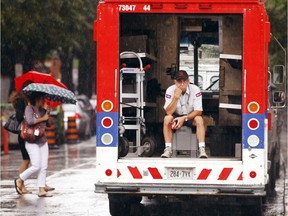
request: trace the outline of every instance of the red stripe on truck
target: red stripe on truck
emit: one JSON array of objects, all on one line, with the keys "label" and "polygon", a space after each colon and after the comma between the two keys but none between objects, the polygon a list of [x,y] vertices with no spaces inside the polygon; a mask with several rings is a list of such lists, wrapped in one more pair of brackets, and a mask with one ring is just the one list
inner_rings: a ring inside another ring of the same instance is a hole
[{"label": "red stripe on truck", "polygon": [[148,170],[152,176],[154,180],[155,179],[163,179],[163,178],[159,172],[157,168],[153,167],[155,168],[149,167]]},{"label": "red stripe on truck", "polygon": [[232,168],[223,168],[221,173],[220,174],[218,178],[218,180],[227,180],[227,179],[232,171],[234,169]]},{"label": "red stripe on truck", "polygon": [[137,167],[134,167],[134,168],[130,166],[128,166],[128,168],[134,179],[142,179],[142,176]]},{"label": "red stripe on truck", "polygon": [[213,170],[211,169],[203,169],[200,173],[197,179],[198,180],[206,180],[211,172]]}]

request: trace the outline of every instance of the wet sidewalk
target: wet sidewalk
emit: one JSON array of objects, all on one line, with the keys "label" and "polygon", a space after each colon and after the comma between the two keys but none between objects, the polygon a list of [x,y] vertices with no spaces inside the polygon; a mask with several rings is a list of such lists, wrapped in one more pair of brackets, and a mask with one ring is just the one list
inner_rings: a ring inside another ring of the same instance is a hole
[{"label": "wet sidewalk", "polygon": [[49,163],[47,177],[47,184],[56,188],[52,193],[54,197],[39,198],[37,195],[38,190],[36,186],[36,178],[34,177],[26,181],[26,186],[33,192],[32,194],[18,195],[15,190],[13,180],[18,176],[18,167],[22,161],[20,150],[12,150],[6,155],[1,154],[1,186],[0,190],[1,200],[1,206],[0,215],[11,216],[20,216],[24,215],[35,216],[43,215],[48,216],[68,215],[72,216],[77,215],[81,216],[90,215],[109,215],[108,201],[106,195],[98,194],[94,193],[96,155],[95,148],[95,136],[87,141],[76,144],[66,145],[68,144],[61,145],[59,149],[49,149]]},{"label": "wet sidewalk", "polygon": [[[37,195],[36,181],[35,177],[26,181],[26,185],[33,193],[20,196],[16,193],[13,180],[18,176],[18,168],[22,160],[20,150],[10,150],[9,154],[5,155],[1,151],[1,170],[0,193],[0,200],[1,204],[0,215],[11,216],[56,216],[60,215],[79,216],[109,216],[109,207],[107,195],[103,194],[94,193],[94,187],[96,172],[95,163],[96,161],[95,136],[87,141],[76,144],[64,144],[58,149],[50,149],[49,158],[49,163],[47,177],[47,184],[56,188],[52,193],[54,197],[40,198]],[[282,209],[281,215],[288,215],[288,171],[282,177],[281,184],[279,184],[279,190],[282,194],[281,199],[279,203],[280,207],[276,203],[274,207]],[[285,161],[287,169],[287,157],[288,153],[283,148],[283,161]],[[144,203],[144,206],[148,209],[150,209],[149,205]],[[282,213],[284,202],[285,206],[284,214]],[[284,196],[283,195],[283,186],[285,187]],[[267,215],[278,215],[280,214],[264,214]],[[282,180],[285,175],[285,181]]]},{"label": "wet sidewalk", "polygon": [[285,182],[285,195],[284,193],[285,199],[284,201],[285,205],[285,210],[284,208],[285,212],[284,211],[285,215],[288,215],[288,176],[287,167],[286,165],[286,169]]},{"label": "wet sidewalk", "polygon": [[285,167],[286,165],[285,169],[286,168],[284,172],[285,174],[285,183],[284,188],[285,186],[284,193],[284,215],[288,215],[288,150],[287,152],[288,148],[287,147],[287,150],[283,152],[285,153],[283,154],[286,154]]}]

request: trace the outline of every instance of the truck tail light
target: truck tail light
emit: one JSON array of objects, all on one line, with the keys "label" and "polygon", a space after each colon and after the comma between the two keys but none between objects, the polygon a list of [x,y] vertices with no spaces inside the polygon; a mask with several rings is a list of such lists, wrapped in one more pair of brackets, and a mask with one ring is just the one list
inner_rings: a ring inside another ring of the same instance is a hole
[{"label": "truck tail light", "polygon": [[259,126],[259,121],[257,119],[253,118],[248,121],[248,126],[250,130],[256,130]]},{"label": "truck tail light", "polygon": [[107,117],[103,118],[101,123],[104,128],[109,128],[113,125],[113,121],[110,117]]},{"label": "truck tail light", "polygon": [[103,110],[103,111],[107,112],[110,112],[113,108],[113,104],[110,100],[107,100],[103,101],[101,106]]},{"label": "truck tail light", "polygon": [[151,5],[151,9],[162,9],[163,8],[163,4],[159,3],[152,3]]},{"label": "truck tail light", "polygon": [[112,175],[112,171],[109,169],[108,168],[105,172],[105,173],[107,176],[111,176]]},{"label": "truck tail light", "polygon": [[251,171],[249,175],[250,175],[251,178],[255,178],[257,174],[256,173],[255,171]]},{"label": "truck tail light", "polygon": [[106,133],[102,135],[101,140],[104,145],[110,145],[113,141],[113,137],[110,133]]},{"label": "truck tail light", "polygon": [[199,9],[211,9],[212,8],[212,4],[206,3],[208,4],[199,4]]},{"label": "truck tail light", "polygon": [[258,146],[260,142],[260,140],[258,136],[254,135],[250,135],[247,140],[249,146],[254,147]]},{"label": "truck tail light", "polygon": [[175,7],[175,9],[184,9],[188,8],[188,5],[186,4],[179,4],[181,3],[177,4],[176,2]]},{"label": "truck tail light", "polygon": [[251,101],[248,105],[248,109],[250,113],[257,113],[259,111],[260,107],[258,103],[254,101],[252,103]]}]

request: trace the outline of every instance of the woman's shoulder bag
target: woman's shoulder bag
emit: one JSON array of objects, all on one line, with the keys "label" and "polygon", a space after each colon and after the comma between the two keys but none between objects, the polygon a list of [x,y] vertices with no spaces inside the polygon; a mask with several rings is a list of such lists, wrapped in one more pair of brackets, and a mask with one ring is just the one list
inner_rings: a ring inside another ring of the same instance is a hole
[{"label": "woman's shoulder bag", "polygon": [[22,123],[21,126],[21,130],[20,137],[24,140],[30,143],[32,143],[37,139],[43,136],[45,132],[40,126],[40,123],[33,125],[29,126],[25,119]]},{"label": "woman's shoulder bag", "polygon": [[11,115],[8,119],[4,126],[4,127],[6,130],[15,134],[19,134],[21,130],[21,122],[18,121],[16,117],[16,114],[15,113]]},{"label": "woman's shoulder bag", "polygon": [[[28,124],[25,119],[24,119],[21,125],[21,130],[20,137],[24,140],[30,143],[32,143],[37,139],[41,137],[45,134],[45,130],[44,129],[40,127],[40,123],[39,123],[32,125],[28,125]],[[32,107],[34,114],[35,115],[36,115],[34,110]]]}]

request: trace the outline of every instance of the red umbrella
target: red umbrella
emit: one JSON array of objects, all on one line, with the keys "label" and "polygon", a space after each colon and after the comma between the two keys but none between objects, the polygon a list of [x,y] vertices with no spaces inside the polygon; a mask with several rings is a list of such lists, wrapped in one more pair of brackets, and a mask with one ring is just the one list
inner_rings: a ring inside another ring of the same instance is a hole
[{"label": "red umbrella", "polygon": [[[69,89],[63,83],[58,81],[49,74],[42,73],[35,71],[28,71],[28,72],[14,79],[15,87],[16,91],[20,91],[22,88],[23,84],[27,81],[31,81],[34,83],[53,84],[62,88],[67,89]],[[47,104],[53,108],[61,104],[61,103],[47,100]]]}]

